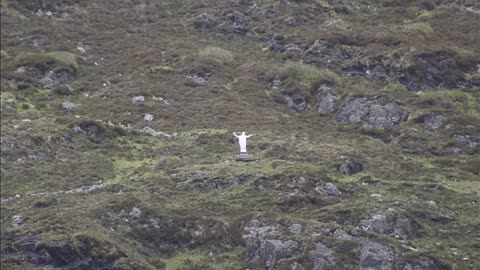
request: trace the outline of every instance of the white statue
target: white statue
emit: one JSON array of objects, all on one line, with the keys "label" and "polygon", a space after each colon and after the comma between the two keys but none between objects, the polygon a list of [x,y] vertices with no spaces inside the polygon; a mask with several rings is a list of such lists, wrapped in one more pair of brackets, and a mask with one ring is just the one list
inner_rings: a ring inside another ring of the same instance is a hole
[{"label": "white statue", "polygon": [[239,139],[238,140],[240,145],[240,154],[247,154],[246,143],[248,137],[249,139],[252,135],[253,134],[248,135],[247,136],[245,132],[241,132],[243,133],[240,135],[235,134],[237,133],[233,133],[234,136]]}]

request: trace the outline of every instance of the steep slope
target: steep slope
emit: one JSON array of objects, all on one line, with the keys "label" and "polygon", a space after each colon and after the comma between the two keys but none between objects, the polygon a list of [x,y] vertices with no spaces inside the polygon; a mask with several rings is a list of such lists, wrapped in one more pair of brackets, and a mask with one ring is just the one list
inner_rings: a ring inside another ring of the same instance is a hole
[{"label": "steep slope", "polygon": [[[274,269],[473,269],[479,268],[480,102],[480,4],[475,1],[422,0],[359,1],[355,0],[253,1],[151,1],[147,0],[95,1],[25,1],[1,0],[1,266],[10,269]],[[245,163],[233,161],[238,148],[231,132],[254,133],[247,147],[258,161]]]}]

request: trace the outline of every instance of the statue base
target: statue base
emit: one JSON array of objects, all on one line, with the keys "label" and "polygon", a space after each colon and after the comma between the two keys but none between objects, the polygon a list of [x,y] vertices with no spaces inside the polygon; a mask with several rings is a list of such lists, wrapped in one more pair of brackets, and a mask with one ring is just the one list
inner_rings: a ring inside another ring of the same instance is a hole
[{"label": "statue base", "polygon": [[242,161],[244,162],[255,161],[255,160],[253,156],[253,155],[246,153],[239,153],[241,154],[237,155],[234,157],[236,161]]}]

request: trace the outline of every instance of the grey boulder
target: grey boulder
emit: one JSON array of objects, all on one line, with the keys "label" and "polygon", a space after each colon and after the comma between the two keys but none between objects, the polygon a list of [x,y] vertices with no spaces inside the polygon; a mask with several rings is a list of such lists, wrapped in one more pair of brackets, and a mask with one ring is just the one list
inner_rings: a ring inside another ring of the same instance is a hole
[{"label": "grey boulder", "polygon": [[399,124],[407,119],[407,115],[400,105],[383,97],[355,97],[345,101],[342,105],[336,116],[337,121],[344,123],[360,123],[366,126],[372,126],[378,128],[388,128]]}]

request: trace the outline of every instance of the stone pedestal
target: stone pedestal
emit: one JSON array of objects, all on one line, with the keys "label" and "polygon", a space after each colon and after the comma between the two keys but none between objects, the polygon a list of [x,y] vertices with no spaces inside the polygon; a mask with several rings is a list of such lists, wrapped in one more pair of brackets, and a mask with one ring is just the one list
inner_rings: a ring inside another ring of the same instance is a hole
[{"label": "stone pedestal", "polygon": [[237,155],[234,157],[236,161],[241,161],[246,162],[251,161],[255,161],[254,157],[252,157],[254,156],[248,153],[239,153],[241,154]]}]

